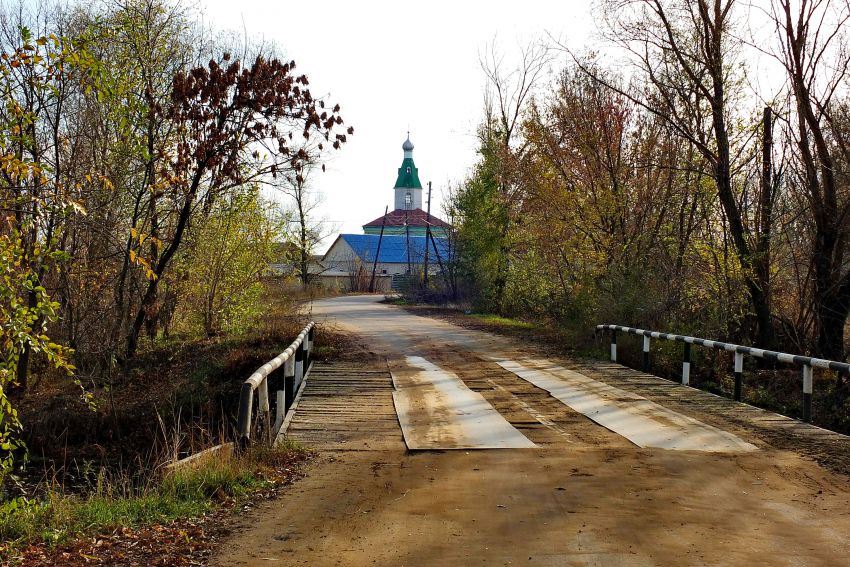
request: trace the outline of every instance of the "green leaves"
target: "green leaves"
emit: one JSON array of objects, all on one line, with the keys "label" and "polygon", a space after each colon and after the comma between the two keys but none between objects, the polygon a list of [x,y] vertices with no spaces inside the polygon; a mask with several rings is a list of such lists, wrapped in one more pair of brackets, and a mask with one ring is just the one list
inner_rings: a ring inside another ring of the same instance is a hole
[{"label": "green leaves", "polygon": [[263,310],[260,302],[262,290],[261,276],[267,271],[284,227],[274,218],[274,209],[259,197],[259,187],[248,187],[218,200],[208,215],[190,234],[184,251],[178,259],[173,291],[182,299],[175,315],[182,330],[211,336],[223,333],[238,333],[253,327]]}]

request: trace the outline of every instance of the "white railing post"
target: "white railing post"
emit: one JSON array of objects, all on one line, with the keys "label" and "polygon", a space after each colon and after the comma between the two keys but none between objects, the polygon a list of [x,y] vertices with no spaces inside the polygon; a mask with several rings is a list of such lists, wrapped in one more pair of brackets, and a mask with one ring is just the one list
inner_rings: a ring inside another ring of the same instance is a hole
[{"label": "white railing post", "polygon": [[743,353],[737,352],[734,353],[734,399],[737,401],[741,401],[742,397],[742,383],[743,361]]},{"label": "white railing post", "polygon": [[[243,448],[250,443],[252,424],[254,420],[253,407],[255,391],[258,397],[257,421],[261,422],[269,442],[273,441],[272,437],[283,422],[286,414],[293,403],[297,387],[301,385],[306,369],[305,357],[309,352],[315,325],[311,321],[288,348],[273,359],[262,366],[243,382],[240,392],[239,408],[237,418],[238,447]],[[270,402],[270,391],[269,377],[283,366],[283,390],[276,389],[275,421],[273,426],[271,419]]]},{"label": "white railing post", "polygon": [[610,361],[616,363],[617,361],[617,333],[616,329],[612,329],[611,333],[610,356]]},{"label": "white railing post", "polygon": [[269,437],[271,433],[270,414],[270,408],[268,390],[268,378],[264,377],[260,383],[258,389],[258,401],[259,405],[258,409],[262,423],[262,426]]},{"label": "white railing post", "polygon": [[802,371],[803,379],[803,420],[807,422],[811,422],[813,383],[813,369],[811,365],[805,364]]}]

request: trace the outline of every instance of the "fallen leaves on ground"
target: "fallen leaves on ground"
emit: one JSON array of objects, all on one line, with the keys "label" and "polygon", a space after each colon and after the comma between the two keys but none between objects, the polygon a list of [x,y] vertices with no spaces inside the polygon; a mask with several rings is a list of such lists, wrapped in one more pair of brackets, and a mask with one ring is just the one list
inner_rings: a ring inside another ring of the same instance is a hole
[{"label": "fallen leaves on ground", "polygon": [[219,539],[230,531],[223,526],[228,523],[228,510],[221,511],[191,520],[176,521],[166,525],[158,524],[142,528],[117,528],[113,532],[79,540],[51,549],[42,544],[25,547],[17,556],[22,565],[31,566],[65,565],[70,566],[99,565],[124,565],[179,566],[202,565],[206,563]]},{"label": "fallen leaves on ground", "polygon": [[217,547],[234,529],[239,513],[251,510],[258,502],[277,498],[285,486],[303,476],[302,465],[308,455],[301,454],[264,470],[263,475],[271,482],[268,486],[253,493],[249,500],[236,501],[232,498],[225,499],[217,510],[197,518],[183,519],[165,524],[156,524],[140,527],[119,527],[109,532],[83,538],[58,546],[52,547],[45,543],[34,544],[12,551],[7,544],[0,544],[0,565],[8,558],[12,564],[27,567],[85,566],[98,565],[121,566],[187,566],[206,565]]}]

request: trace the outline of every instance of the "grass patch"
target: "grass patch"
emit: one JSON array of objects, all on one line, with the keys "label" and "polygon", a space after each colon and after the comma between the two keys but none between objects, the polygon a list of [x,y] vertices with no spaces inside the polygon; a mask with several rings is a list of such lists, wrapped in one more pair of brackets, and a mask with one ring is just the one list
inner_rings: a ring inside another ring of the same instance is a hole
[{"label": "grass patch", "polygon": [[322,345],[320,346],[314,346],[312,352],[312,356],[316,357],[325,358],[330,358],[337,354],[338,350],[335,346],[329,345]]},{"label": "grass patch", "polygon": [[477,313],[473,313],[469,315],[486,324],[494,326],[518,329],[532,329],[536,328],[536,325],[532,323],[518,319],[503,317],[495,314]]},{"label": "grass patch", "polygon": [[156,479],[150,479],[141,486],[134,486],[125,478],[108,481],[101,477],[87,495],[68,494],[55,487],[45,487],[38,498],[20,498],[0,504],[0,543],[0,563],[13,559],[17,550],[29,545],[53,546],[84,537],[120,528],[147,526],[200,516],[223,505],[242,502],[257,492],[279,486],[292,477],[293,466],[305,460],[309,455],[308,450],[291,442],[278,447],[255,447],[238,456],[208,460],[196,467],[173,470]]}]

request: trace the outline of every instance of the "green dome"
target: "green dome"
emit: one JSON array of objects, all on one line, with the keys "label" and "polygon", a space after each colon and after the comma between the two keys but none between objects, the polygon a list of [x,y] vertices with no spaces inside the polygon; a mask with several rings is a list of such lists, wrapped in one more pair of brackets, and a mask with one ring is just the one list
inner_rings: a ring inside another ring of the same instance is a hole
[{"label": "green dome", "polygon": [[423,189],[418,176],[418,170],[415,165],[412,156],[412,151],[414,147],[410,140],[408,136],[402,147],[405,153],[405,156],[401,166],[398,170],[398,175],[394,188],[408,188]]}]

